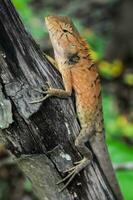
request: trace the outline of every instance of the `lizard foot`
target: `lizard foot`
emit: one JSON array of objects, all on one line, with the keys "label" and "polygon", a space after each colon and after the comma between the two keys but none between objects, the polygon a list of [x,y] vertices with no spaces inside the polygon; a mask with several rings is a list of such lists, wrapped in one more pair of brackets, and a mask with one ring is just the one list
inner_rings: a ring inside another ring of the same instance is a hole
[{"label": "lizard foot", "polygon": [[52,88],[50,88],[45,91],[46,87],[46,86],[41,87],[43,88],[43,90],[35,89],[37,88],[32,88],[33,90],[38,92],[42,94],[46,94],[47,95],[39,99],[29,102],[30,104],[39,103],[43,101],[52,96],[53,95],[49,93],[49,90]]},{"label": "lizard foot", "polygon": [[[70,172],[70,171],[74,170],[76,166],[74,166],[64,171],[64,173]],[[73,163],[75,164],[73,165],[77,165],[81,163],[83,161],[81,160]]]},{"label": "lizard foot", "polygon": [[58,184],[62,183],[68,179],[67,183],[64,185],[60,191],[61,192],[66,188],[73,179],[75,176],[77,174],[89,164],[90,164],[90,160],[89,160],[85,158],[83,159],[77,163],[80,163],[75,166],[65,171],[66,172],[70,173],[64,178],[58,182],[56,183]]}]

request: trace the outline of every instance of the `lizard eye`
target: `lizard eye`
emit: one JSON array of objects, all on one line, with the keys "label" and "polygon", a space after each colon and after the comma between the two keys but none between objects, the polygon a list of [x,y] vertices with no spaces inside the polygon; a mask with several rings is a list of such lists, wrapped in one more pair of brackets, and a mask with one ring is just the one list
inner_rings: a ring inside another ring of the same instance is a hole
[{"label": "lizard eye", "polygon": [[64,33],[68,32],[66,29],[62,29]]}]

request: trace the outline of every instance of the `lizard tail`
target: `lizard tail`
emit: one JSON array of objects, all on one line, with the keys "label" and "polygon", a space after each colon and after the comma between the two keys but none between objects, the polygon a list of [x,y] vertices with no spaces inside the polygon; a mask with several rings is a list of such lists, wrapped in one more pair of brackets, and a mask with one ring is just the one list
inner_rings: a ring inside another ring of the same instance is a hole
[{"label": "lizard tail", "polygon": [[118,184],[117,180],[115,176],[114,170],[111,162],[108,150],[106,145],[105,140],[103,135],[98,135],[100,136],[96,136],[90,143],[92,149],[96,157],[104,175],[111,188],[111,189],[117,200],[123,200],[123,197]]}]

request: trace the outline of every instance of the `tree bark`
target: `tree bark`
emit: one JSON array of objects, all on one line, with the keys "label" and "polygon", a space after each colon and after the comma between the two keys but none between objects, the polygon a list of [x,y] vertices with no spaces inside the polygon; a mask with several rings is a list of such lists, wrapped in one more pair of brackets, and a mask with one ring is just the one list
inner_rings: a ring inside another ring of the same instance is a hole
[{"label": "tree bark", "polygon": [[79,133],[80,127],[77,121],[75,112],[71,98],[64,99],[52,98],[48,99],[44,102],[33,104],[28,103],[43,96],[33,89],[36,88],[40,89],[44,85],[51,85],[52,87],[61,88],[62,86],[62,82],[60,74],[56,71],[48,60],[44,57],[42,52],[31,36],[27,33],[17,13],[10,0],[0,0],[0,46],[1,50],[0,57],[0,62],[1,106],[1,120],[0,124],[3,129],[0,133],[0,139],[7,144],[8,148],[13,154],[22,158],[18,161],[19,165],[32,182],[35,189],[41,199],[62,200],[68,200],[72,199],[81,200],[112,200],[116,199],[110,188],[96,159],[72,181],[68,188],[61,193],[59,193],[59,188],[62,186],[57,186],[56,182],[60,180],[63,175],[63,171],[70,167],[74,161],[82,159],[74,145],[74,141],[77,134]]}]

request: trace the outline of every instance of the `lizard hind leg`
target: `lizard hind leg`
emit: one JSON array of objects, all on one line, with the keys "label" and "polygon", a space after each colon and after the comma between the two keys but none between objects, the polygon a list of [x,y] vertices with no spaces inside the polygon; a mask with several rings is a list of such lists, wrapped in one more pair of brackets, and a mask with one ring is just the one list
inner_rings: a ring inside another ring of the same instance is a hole
[{"label": "lizard hind leg", "polygon": [[66,172],[68,172],[68,175],[63,179],[56,184],[59,184],[67,180],[68,180],[64,186],[60,191],[64,190],[66,188],[76,175],[77,174],[88,165],[91,163],[92,159],[92,154],[90,150],[89,150],[85,144],[88,141],[92,134],[92,131],[90,129],[86,128],[82,128],[80,133],[78,137],[77,137],[75,141],[75,145],[80,153],[84,156],[82,160],[81,160],[76,163],[77,165],[65,171]]}]

